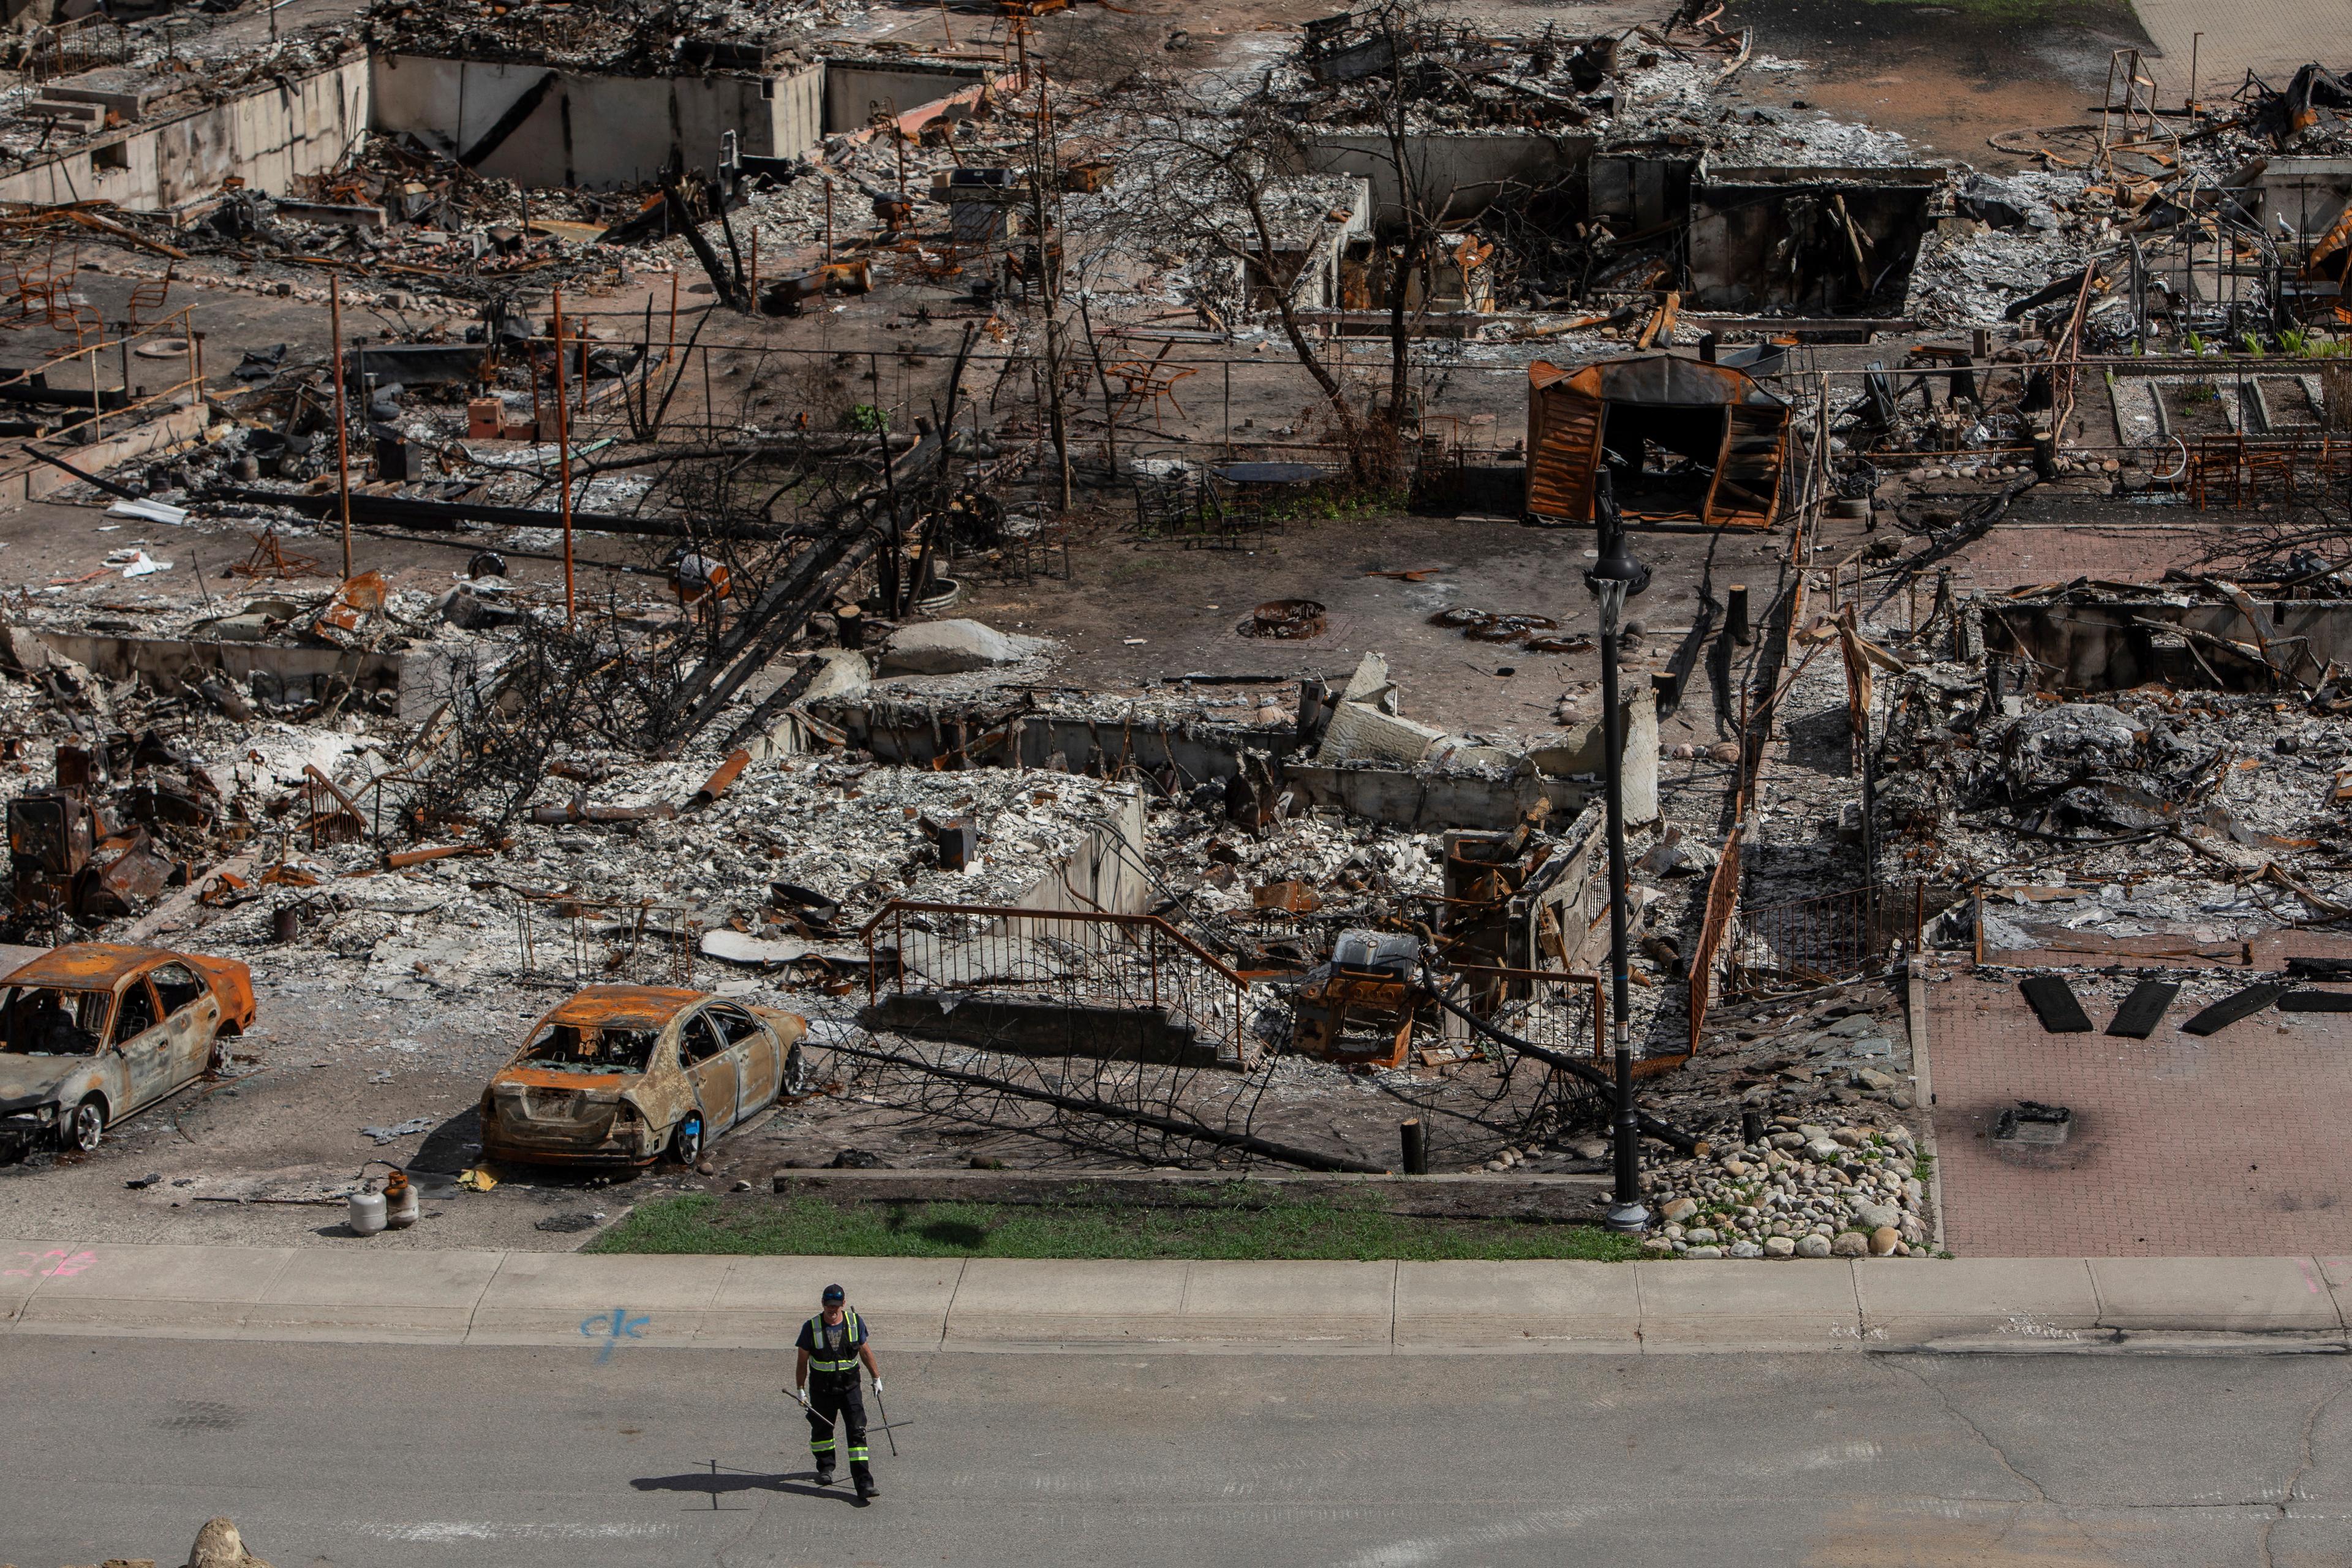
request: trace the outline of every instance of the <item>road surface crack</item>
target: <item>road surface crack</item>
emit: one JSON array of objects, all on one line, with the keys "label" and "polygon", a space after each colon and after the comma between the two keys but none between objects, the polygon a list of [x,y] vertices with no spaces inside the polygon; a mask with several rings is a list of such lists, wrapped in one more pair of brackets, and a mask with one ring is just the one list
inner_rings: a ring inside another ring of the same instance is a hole
[{"label": "road surface crack", "polygon": [[1929,1379],[1907,1359],[1889,1358],[1890,1363],[1913,1376],[1937,1397],[1947,1414],[1969,1430],[1985,1448],[1992,1454],[2011,1476],[2031,1489],[2035,1500],[2048,1505],[2053,1501],[2039,1481],[2017,1467],[2000,1445],[1993,1440],[1978,1423],[1957,1405],[1948,1391]]},{"label": "road surface crack", "polygon": [[2348,1392],[2352,1392],[2352,1377],[2347,1377],[2339,1386],[2320,1395],[2308,1413],[2301,1430],[2299,1462],[2278,1498],[2272,1505],[2273,1513],[2263,1522],[2258,1543],[2262,1568],[2275,1568],[2271,1540],[2276,1524],[2287,1519],[2300,1485],[2315,1463],[2315,1446],[2316,1427],[2329,1408]]}]

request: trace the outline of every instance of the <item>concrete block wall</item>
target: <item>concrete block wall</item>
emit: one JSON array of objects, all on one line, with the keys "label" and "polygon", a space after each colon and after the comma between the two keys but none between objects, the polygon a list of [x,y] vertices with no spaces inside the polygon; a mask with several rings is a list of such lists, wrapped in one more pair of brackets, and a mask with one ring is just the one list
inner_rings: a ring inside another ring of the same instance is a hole
[{"label": "concrete block wall", "polygon": [[832,59],[824,66],[824,131],[829,134],[849,133],[864,129],[878,110],[900,118],[918,109],[985,83],[998,74],[985,66],[869,60]]},{"label": "concrete block wall", "polygon": [[355,56],[324,70],[260,89],[235,100],[170,115],[0,177],[0,200],[47,205],[103,198],[133,212],[170,212],[194,207],[217,197],[227,177],[241,176],[250,187],[271,195],[286,192],[296,177],[331,170],[366,132],[371,123],[372,66],[366,56]]},{"label": "concrete block wall", "polygon": [[[1450,195],[1447,216],[1456,219],[1475,216],[1512,186],[1548,186],[1568,179],[1581,179],[1598,139],[1586,135],[1482,132],[1408,137],[1405,156],[1422,200],[1433,207]],[[1328,132],[1316,136],[1304,152],[1306,173],[1360,175],[1370,182],[1374,220],[1384,225],[1402,218],[1402,186],[1391,138],[1381,132]]]},{"label": "concrete block wall", "polygon": [[553,71],[542,66],[387,54],[375,58],[373,123],[380,130],[406,132],[454,153],[471,147],[520,100],[552,73],[556,80],[532,112],[479,165],[481,173],[532,186],[617,187],[651,180],[666,162],[707,170],[718,163],[730,131],[746,155],[790,158],[806,153],[819,140],[826,68],[814,63],[774,77],[637,77]]},{"label": "concrete block wall", "polygon": [[[331,171],[373,130],[409,132],[452,152],[471,146],[522,96],[550,73],[542,67],[390,54],[355,55],[324,70],[263,87],[229,101],[168,114],[0,176],[0,200],[45,205],[102,198],[134,212],[183,213],[215,200],[231,176],[266,195],[289,195],[298,177]],[[982,67],[833,68],[815,61],[767,78],[736,76],[637,78],[561,71],[541,104],[483,163],[481,172],[538,186],[613,187],[649,180],[666,160],[706,169],[716,165],[730,131],[746,155],[793,158],[809,153],[829,131],[862,126],[869,100],[894,102],[901,113],[977,87],[988,75]]]}]

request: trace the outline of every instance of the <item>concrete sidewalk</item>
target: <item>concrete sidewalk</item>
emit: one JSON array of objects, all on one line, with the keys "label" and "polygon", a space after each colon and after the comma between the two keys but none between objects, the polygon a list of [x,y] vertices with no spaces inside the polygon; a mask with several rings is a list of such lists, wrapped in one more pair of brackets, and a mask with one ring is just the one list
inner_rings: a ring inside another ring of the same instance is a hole
[{"label": "concrete sidewalk", "polygon": [[1153,1350],[1164,1353],[1444,1353],[1468,1351],[1642,1352],[2085,1349],[2151,1336],[2273,1336],[2284,1349],[2351,1348],[2352,1258],[2063,1258],[1581,1263],[1028,1261],[646,1256],[0,1242],[0,1332],[253,1340],[588,1346],[601,1353],[644,1346],[787,1349],[826,1282],[841,1280],[895,1349],[985,1352]]},{"label": "concrete sidewalk", "polygon": [[2211,103],[2225,100],[2240,88],[2249,69],[2263,77],[2274,89],[2284,89],[2296,69],[2314,59],[2331,66],[2340,58],[2340,43],[2352,22],[2352,4],[2345,0],[2255,0],[2221,8],[2206,0],[2133,0],[2134,10],[2162,58],[2148,64],[2161,106],[2177,108],[2188,92],[2193,56],[2200,99]]}]

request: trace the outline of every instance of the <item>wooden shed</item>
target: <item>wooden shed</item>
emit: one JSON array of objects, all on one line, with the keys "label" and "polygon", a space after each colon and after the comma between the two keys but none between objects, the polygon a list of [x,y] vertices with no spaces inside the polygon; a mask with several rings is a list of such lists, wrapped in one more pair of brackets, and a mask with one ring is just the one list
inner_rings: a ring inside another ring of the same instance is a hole
[{"label": "wooden shed", "polygon": [[1738,367],[1659,352],[1569,369],[1538,361],[1529,364],[1527,511],[1538,517],[1580,523],[1592,518],[1593,476],[1605,455],[1612,463],[1615,493],[1629,520],[1696,520],[1716,526],[1766,528],[1778,513],[1790,408]]}]

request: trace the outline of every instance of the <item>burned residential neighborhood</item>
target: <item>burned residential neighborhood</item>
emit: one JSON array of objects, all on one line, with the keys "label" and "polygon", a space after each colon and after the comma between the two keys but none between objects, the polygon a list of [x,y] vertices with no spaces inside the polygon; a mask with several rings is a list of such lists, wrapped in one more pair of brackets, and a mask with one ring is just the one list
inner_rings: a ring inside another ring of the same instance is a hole
[{"label": "burned residential neighborhood", "polygon": [[[481,1540],[509,1561],[970,1561],[1469,1563],[1774,1556],[1829,1563],[2341,1562],[2352,1227],[2352,71],[2340,16],[2298,0],[2241,17],[2179,0],[1187,6],[1146,0],[20,0],[0,31],[0,784],[11,873],[0,946],[0,1328],[36,1417],[0,1501],[0,1562],[187,1562],[423,1563]],[[1651,1536],[1662,1463],[1706,1469],[1722,1492]],[[1335,1428],[1397,1422],[1393,1494]],[[1725,1398],[1794,1448],[1725,1447]],[[163,1437],[169,1480],[105,1483]]]}]

